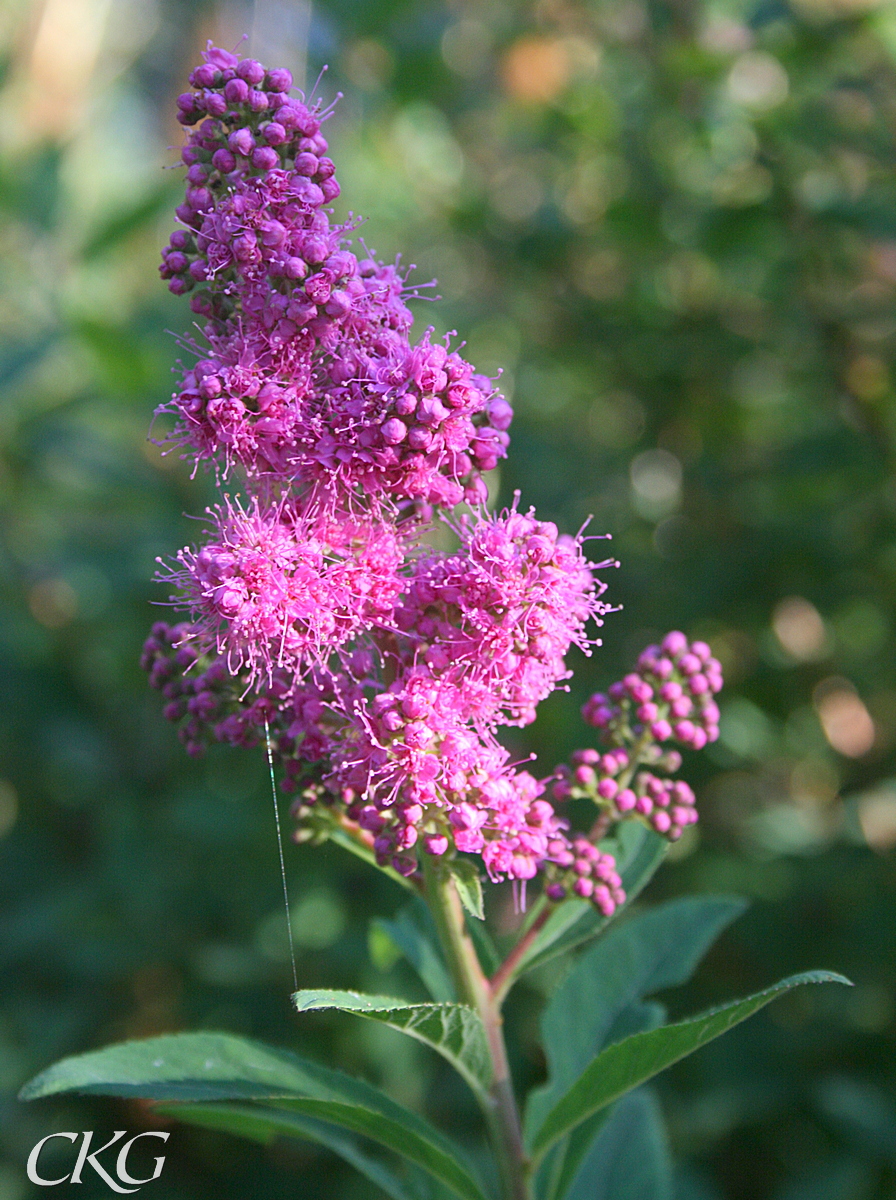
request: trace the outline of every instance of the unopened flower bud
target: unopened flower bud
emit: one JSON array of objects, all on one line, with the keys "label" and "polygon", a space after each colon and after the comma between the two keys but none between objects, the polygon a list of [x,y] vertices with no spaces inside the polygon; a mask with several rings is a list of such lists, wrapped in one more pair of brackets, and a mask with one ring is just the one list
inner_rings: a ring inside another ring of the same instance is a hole
[{"label": "unopened flower bud", "polygon": [[228,103],[232,105],[239,105],[243,104],[247,101],[249,92],[249,87],[244,79],[238,77],[228,81],[225,85],[224,90],[224,96]]},{"label": "unopened flower bud", "polygon": [[243,127],[231,133],[228,138],[228,145],[231,151],[237,154],[247,157],[251,154],[255,147],[255,139],[250,129]]},{"label": "unopened flower bud", "polygon": [[269,146],[273,147],[280,145],[286,141],[288,136],[286,131],[282,125],[277,122],[269,122],[262,131],[262,135]]},{"label": "unopened flower bud", "polygon": [[388,445],[396,445],[402,442],[407,435],[407,427],[398,418],[391,418],[383,424],[381,431],[383,439]]},{"label": "unopened flower bud", "polygon": [[267,71],[266,82],[266,87],[271,91],[280,93],[284,93],[289,91],[293,85],[293,78],[291,72],[283,67]]},{"label": "unopened flower bud", "polygon": [[687,649],[688,644],[686,636],[681,631],[672,631],[665,636],[661,644],[663,651],[675,659]]},{"label": "unopened flower bud", "polygon": [[265,74],[265,70],[261,63],[256,60],[246,58],[237,63],[236,68],[236,73],[239,78],[254,87],[258,85],[264,80]]},{"label": "unopened flower bud", "polygon": [[223,147],[214,152],[212,159],[212,165],[223,174],[227,174],[233,171],[236,166],[236,159],[231,151]]},{"label": "unopened flower bud", "polygon": [[252,152],[252,164],[256,169],[265,171],[274,169],[280,165],[280,159],[277,151],[269,147],[259,147]]}]

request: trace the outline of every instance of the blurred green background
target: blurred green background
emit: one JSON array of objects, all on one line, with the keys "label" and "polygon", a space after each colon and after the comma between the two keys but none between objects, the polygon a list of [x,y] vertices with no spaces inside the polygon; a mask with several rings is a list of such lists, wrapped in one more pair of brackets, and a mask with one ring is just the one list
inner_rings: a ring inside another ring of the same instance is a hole
[{"label": "blurred green background", "polygon": [[[291,1016],[276,849],[262,755],[217,749],[198,765],[185,757],[136,664],[153,612],[155,559],[188,542],[213,485],[145,440],[152,409],[171,391],[176,333],[190,326],[187,305],[169,296],[155,273],[180,185],[173,103],[208,36],[230,45],[249,33],[251,51],[312,81],[327,62],[322,94],[345,93],[327,129],[343,192],[336,211],[364,214],[367,244],[439,278],[440,303],[416,302],[417,328],[457,329],[479,370],[498,371],[517,411],[510,457],[496,482],[572,532],[591,513],[621,561],[608,595],[625,609],[607,620],[604,649],[577,662],[572,691],[545,702],[538,724],[512,738],[545,772],[588,736],[577,711],[588,692],[611,681],[649,638],[674,626],[710,640],[728,675],[720,743],[686,766],[702,800],[700,835],[680,844],[648,895],[729,889],[754,900],[691,985],[667,998],[679,1015],[808,967],[833,967],[856,981],[854,990],[807,989],[787,998],[659,1081],[679,1173],[677,1200],[882,1200],[896,1196],[896,476],[896,6],[852,0],[334,0],[213,4],[184,0],[8,0],[0,10],[3,76],[0,97],[0,486],[2,490],[0,799],[2,1200],[29,1200],[23,1163],[36,1140],[57,1129],[143,1129],[155,1119],[139,1104],[71,1099],[20,1106],[15,1089],[54,1058],[120,1038],[183,1028],[226,1028],[290,1045],[361,1072],[460,1132],[473,1127],[471,1103],[419,1047],[366,1023]],[[367,935],[371,914],[394,912],[403,897],[334,848],[287,847],[300,985],[361,986],[383,993],[415,986]],[[174,1130],[156,1197],[364,1200],[374,1188],[313,1146],[259,1147],[183,1128]],[[544,977],[522,992],[509,1016],[519,1079],[542,1077],[535,1027]]]}]

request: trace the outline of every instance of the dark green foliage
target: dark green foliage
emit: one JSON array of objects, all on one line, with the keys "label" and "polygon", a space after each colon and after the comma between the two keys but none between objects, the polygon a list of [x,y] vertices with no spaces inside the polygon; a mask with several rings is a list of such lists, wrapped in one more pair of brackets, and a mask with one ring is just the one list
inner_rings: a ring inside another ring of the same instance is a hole
[{"label": "dark green foliage", "polygon": [[[685,983],[720,931],[743,911],[744,902],[728,897],[704,897],[668,902],[613,929],[581,956],[548,1002],[541,1017],[542,1040],[548,1064],[548,1083],[528,1096],[525,1124],[532,1135],[551,1109],[607,1043],[619,1041],[634,1033],[659,1027],[665,1019],[665,1007],[644,998],[665,988]],[[577,1175],[578,1167],[607,1115],[599,1111],[553,1152],[540,1173],[549,1197],[562,1197]],[[611,1131],[600,1136],[615,1140],[622,1117]]]},{"label": "dark green foliage", "polygon": [[[464,1163],[464,1154],[425,1121],[360,1080],[275,1049],[229,1035],[200,1033],[176,1035],[124,1043],[57,1063],[28,1084],[21,1093],[21,1099],[34,1099],[72,1090],[92,1094],[203,1102],[232,1099],[274,1100],[271,1131],[277,1130],[278,1108],[319,1119],[368,1138],[402,1155],[450,1187],[462,1200],[483,1200],[482,1190]],[[255,1139],[263,1132],[264,1104],[244,1119],[247,1133]],[[237,1111],[228,1106],[221,1115],[228,1128],[240,1130]],[[310,1131],[300,1123],[294,1128],[306,1137]]]},{"label": "dark green foliage", "polygon": [[578,1079],[565,1091],[532,1132],[529,1142],[533,1156],[540,1157],[558,1141],[619,1097],[731,1028],[789,989],[803,984],[832,982],[849,983],[844,977],[827,972],[808,972],[791,978],[748,998],[721,1006],[699,1017],[635,1033],[603,1050],[582,1072]]},{"label": "dark green foliage", "polygon": [[572,1188],[567,1194],[571,1200],[672,1200],[672,1171],[661,1111],[655,1097],[649,1089],[640,1089],[631,1093],[617,1104],[584,1162]]}]

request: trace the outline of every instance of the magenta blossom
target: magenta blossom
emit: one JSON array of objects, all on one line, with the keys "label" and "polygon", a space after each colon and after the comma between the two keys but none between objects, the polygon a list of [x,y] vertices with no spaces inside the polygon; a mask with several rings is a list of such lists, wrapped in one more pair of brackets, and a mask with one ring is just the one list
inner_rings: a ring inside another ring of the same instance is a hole
[{"label": "magenta blossom", "polygon": [[[186,193],[160,272],[204,324],[165,413],[175,420],[169,442],[237,483],[245,497],[212,508],[201,544],[183,549],[162,574],[190,623],[154,626],[142,660],[190,754],[200,755],[210,740],[249,747],[269,736],[285,790],[294,794],[299,839],[320,839],[339,831],[363,844],[382,866],[416,878],[423,862],[476,855],[492,881],[511,880],[518,889],[542,873],[546,899],[585,898],[608,917],[626,898],[611,846],[599,843],[612,824],[635,819],[673,840],[697,817],[688,785],[666,778],[681,762],[668,740],[694,749],[717,736],[719,669],[707,646],[676,633],[643,653],[637,671],[586,704],[586,719],[602,733],[604,751],[584,750],[547,780],[519,767],[496,736],[502,726],[530,724],[541,701],[570,677],[565,656],[574,645],[588,655],[608,611],[600,571],[616,563],[587,559],[582,532],[571,538],[518,505],[492,514],[485,477],[506,454],[513,410],[493,384],[446,342],[411,337],[410,286],[399,270],[351,247],[352,224],[335,223],[329,206],[340,193],[322,126],[328,111],[291,94],[290,74],[210,45],[178,104],[178,120],[191,130],[185,147]],[[590,796],[600,811],[590,833],[573,831],[551,801]],[[452,552],[432,550],[424,536],[434,519],[446,523],[458,542]]]}]

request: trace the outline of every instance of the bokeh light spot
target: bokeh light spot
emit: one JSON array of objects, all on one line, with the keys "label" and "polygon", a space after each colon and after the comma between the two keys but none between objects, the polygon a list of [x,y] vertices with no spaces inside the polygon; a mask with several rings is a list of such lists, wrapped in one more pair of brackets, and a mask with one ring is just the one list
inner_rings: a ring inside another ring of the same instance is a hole
[{"label": "bokeh light spot", "polygon": [[876,731],[873,721],[865,705],[850,682],[842,678],[832,677],[819,684],[815,689],[814,698],[817,712],[826,738],[833,749],[847,757],[858,758],[868,753],[874,745]]},{"label": "bokeh light spot", "polygon": [[380,90],[390,79],[394,66],[394,60],[388,49],[380,42],[372,38],[362,38],[352,43],[347,50],[344,59],[344,70],[350,81],[361,90],[372,92]]},{"label": "bokeh light spot", "polygon": [[562,92],[569,80],[571,65],[565,45],[561,39],[530,35],[518,39],[505,54],[502,65],[502,78],[506,91],[514,99],[530,103],[549,103]]},{"label": "bokeh light spot", "polygon": [[29,607],[34,618],[41,624],[50,629],[58,629],[64,627],[78,614],[78,598],[76,592],[66,580],[59,578],[50,578],[37,583],[31,590],[28,597]]},{"label": "bokeh light spot", "polygon": [[829,649],[829,641],[824,621],[816,608],[811,602],[800,596],[790,596],[780,601],[773,611],[772,628],[782,648],[793,658],[801,662],[813,661],[824,656]]},{"label": "bokeh light spot", "polygon": [[760,110],[768,110],[780,104],[788,97],[789,81],[787,73],[779,61],[770,54],[760,51],[751,51],[740,56],[733,65],[728,77],[728,93],[735,102],[749,108]]},{"label": "bokeh light spot", "polygon": [[680,501],[683,475],[681,463],[676,456],[660,448],[645,451],[635,457],[630,466],[630,477],[636,511],[649,519],[658,519],[675,509]]},{"label": "bokeh light spot", "polygon": [[882,787],[868,792],[859,797],[856,810],[859,824],[863,835],[868,845],[875,850],[884,851],[896,846],[896,790],[892,787]]}]

